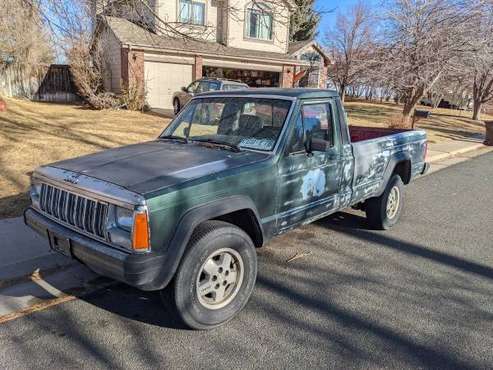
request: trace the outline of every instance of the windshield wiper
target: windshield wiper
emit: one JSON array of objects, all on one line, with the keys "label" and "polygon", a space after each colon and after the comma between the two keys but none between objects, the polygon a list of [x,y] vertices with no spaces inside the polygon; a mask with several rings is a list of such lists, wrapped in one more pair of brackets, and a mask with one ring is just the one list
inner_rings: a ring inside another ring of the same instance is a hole
[{"label": "windshield wiper", "polygon": [[194,139],[191,141],[196,142],[200,142],[207,143],[223,147],[230,149],[235,152],[240,152],[241,148],[237,145],[229,143],[229,142],[218,140],[207,138],[209,139]]},{"label": "windshield wiper", "polygon": [[171,135],[164,135],[159,137],[159,140],[163,139],[168,140],[174,140],[182,142],[188,144],[189,142],[188,138],[179,136]]}]

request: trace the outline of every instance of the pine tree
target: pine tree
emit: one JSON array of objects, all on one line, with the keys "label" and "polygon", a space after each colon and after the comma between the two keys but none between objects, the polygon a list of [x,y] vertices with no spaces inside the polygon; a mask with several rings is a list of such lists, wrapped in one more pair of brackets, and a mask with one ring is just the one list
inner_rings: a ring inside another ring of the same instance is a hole
[{"label": "pine tree", "polygon": [[296,7],[291,16],[290,40],[291,42],[298,41],[303,41],[313,39],[317,33],[317,28],[321,18],[321,14],[315,8],[315,0],[294,0]]}]

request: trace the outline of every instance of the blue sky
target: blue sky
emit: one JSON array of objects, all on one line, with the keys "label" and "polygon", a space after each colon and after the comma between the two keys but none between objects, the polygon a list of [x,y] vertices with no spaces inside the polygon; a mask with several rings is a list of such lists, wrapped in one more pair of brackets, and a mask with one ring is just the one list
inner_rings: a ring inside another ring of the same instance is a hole
[{"label": "blue sky", "polygon": [[[357,0],[316,0],[316,6],[318,10],[326,11],[335,10],[330,13],[324,14],[319,28],[319,41],[323,41],[324,34],[328,31],[327,30],[334,26],[338,12],[343,12],[343,13],[347,11],[359,1]],[[365,0],[365,3],[369,3],[373,7],[378,0]]]}]

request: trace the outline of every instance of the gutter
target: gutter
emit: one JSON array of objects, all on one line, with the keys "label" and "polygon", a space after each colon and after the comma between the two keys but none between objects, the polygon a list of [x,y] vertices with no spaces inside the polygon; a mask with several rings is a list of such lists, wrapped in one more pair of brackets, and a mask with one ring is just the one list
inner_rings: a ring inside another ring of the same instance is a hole
[{"label": "gutter", "polygon": [[122,44],[122,48],[127,48],[130,50],[135,49],[147,51],[152,51],[164,53],[175,53],[188,56],[194,57],[198,55],[205,57],[215,58],[228,59],[235,61],[245,61],[245,60],[253,62],[272,62],[284,65],[301,66],[310,66],[310,63],[294,59],[284,59],[266,58],[256,57],[252,58],[250,57],[240,57],[228,55],[223,55],[213,54],[205,52],[195,51],[186,51],[175,49],[169,49],[136,44]]}]

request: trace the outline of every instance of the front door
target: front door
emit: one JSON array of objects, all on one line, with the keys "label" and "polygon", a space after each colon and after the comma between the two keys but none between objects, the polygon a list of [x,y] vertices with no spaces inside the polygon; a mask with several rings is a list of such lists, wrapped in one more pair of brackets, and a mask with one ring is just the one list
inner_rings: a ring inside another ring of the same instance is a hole
[{"label": "front door", "polygon": [[[338,190],[342,171],[341,162],[339,129],[334,114],[335,110],[332,101],[325,101],[315,103],[303,104],[300,109],[284,155],[279,164],[279,198],[278,227],[281,232],[301,223],[315,219],[321,215],[329,212],[338,207]],[[310,151],[307,146],[310,136],[312,141],[324,142],[327,150],[319,151]]]}]

